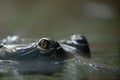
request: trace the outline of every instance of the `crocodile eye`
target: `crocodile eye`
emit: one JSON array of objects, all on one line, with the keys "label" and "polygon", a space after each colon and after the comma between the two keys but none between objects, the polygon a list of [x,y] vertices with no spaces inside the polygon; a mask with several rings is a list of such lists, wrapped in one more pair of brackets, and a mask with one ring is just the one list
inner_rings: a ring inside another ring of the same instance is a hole
[{"label": "crocodile eye", "polygon": [[48,49],[49,48],[49,44],[50,44],[48,40],[42,39],[39,43],[38,45],[44,49]]}]

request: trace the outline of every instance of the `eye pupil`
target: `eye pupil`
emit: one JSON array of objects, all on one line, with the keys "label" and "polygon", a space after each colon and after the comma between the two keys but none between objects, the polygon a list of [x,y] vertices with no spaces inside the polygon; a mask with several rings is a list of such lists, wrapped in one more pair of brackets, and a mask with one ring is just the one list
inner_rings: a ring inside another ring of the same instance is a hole
[{"label": "eye pupil", "polygon": [[46,40],[41,40],[39,44],[39,46],[43,47],[41,48],[47,49],[48,47],[48,41]]},{"label": "eye pupil", "polygon": [[42,45],[42,47],[46,48],[47,47],[47,43],[45,42],[43,42]]}]

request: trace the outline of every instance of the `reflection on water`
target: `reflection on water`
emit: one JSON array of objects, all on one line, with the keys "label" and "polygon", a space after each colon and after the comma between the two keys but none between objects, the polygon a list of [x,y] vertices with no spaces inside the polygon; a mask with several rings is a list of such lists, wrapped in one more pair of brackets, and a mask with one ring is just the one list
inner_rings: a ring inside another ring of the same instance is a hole
[{"label": "reflection on water", "polygon": [[[1,61],[0,64],[0,75],[1,75],[0,79],[2,80],[6,79],[7,80],[29,80],[29,79],[32,75],[34,77],[30,79],[31,80],[36,80],[33,78],[36,78],[41,79],[46,78],[46,80],[48,80],[52,78],[53,79],[57,78],[59,80],[59,79],[74,80],[89,80],[89,79],[91,80],[96,79],[94,80],[100,79],[104,80],[108,79],[115,80],[119,80],[120,70],[120,68],[111,67],[96,63],[89,61],[91,60],[84,59],[80,57],[79,58],[75,58],[68,60],[64,63],[66,63],[64,66],[66,67],[63,69],[61,69],[61,72],[59,72],[52,74],[51,72],[51,74],[41,74],[41,72],[40,73],[38,72],[42,70],[38,70],[41,69],[41,68],[46,70],[48,71],[48,73],[52,70],[49,70],[49,68],[50,66],[44,67],[45,68],[41,67],[40,67],[35,71],[38,73],[32,73],[31,75],[31,69],[27,70],[29,72],[25,73],[21,73],[22,68],[15,67],[16,63],[11,61]],[[50,68],[54,71],[55,71],[57,67],[58,68],[62,66],[63,66],[58,63],[56,68],[55,69],[53,64],[53,66],[51,64],[51,66],[54,69]],[[38,64],[33,66],[35,68],[34,66],[43,66],[43,65]],[[32,63],[31,65],[33,65]],[[24,66],[23,68],[25,68]]]},{"label": "reflection on water", "polygon": [[21,75],[18,71],[18,69],[14,67],[14,66],[18,64],[19,63],[14,61],[8,60],[0,60],[0,80],[23,80],[23,79]]},{"label": "reflection on water", "polygon": [[[47,80],[56,80],[57,77],[57,80],[104,80],[108,79],[113,80],[118,80],[120,79],[119,74],[120,76],[120,68],[118,67],[110,66],[103,64],[98,63],[100,62],[96,62],[92,59],[86,59],[80,56],[75,53],[75,57],[68,60],[62,61],[64,62],[57,62],[53,63],[41,61],[39,62],[33,62],[35,61],[28,63],[22,63],[9,60],[0,60],[0,80],[40,80],[38,79]],[[13,43],[21,40],[21,38],[18,39],[17,36],[9,36],[9,39],[8,37],[2,40],[1,43],[4,40],[8,41],[8,45],[10,43]],[[24,40],[28,40],[26,39],[24,38]],[[17,45],[17,46],[21,47],[18,45]],[[101,61],[103,61],[102,58]]]},{"label": "reflection on water", "polygon": [[90,60],[82,58],[77,56],[79,58],[75,59],[74,57],[73,62],[71,60],[69,66],[68,65],[69,69],[68,71],[71,72],[67,74],[70,74],[72,77],[73,73],[74,75],[77,79],[74,80],[80,80],[78,79],[83,80],[83,79],[86,80],[90,80],[88,79],[93,80],[99,80],[97,79],[102,80],[111,79],[115,80],[113,79],[119,79],[120,71],[120,69],[118,68],[107,66],[103,64],[99,64],[99,62],[94,62],[91,58]]}]

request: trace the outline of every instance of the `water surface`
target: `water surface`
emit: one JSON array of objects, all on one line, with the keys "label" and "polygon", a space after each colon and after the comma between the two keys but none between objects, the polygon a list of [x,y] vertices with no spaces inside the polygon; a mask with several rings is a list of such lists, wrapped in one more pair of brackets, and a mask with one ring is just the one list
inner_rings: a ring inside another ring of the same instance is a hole
[{"label": "water surface", "polygon": [[[73,58],[60,62],[51,63],[50,65],[46,65],[51,62],[35,62],[27,63],[27,68],[25,67],[26,63],[24,64],[20,64],[20,62],[13,61],[9,60],[0,60],[0,80],[41,80],[39,79],[46,80],[80,80],[119,80],[120,78],[120,67],[116,65],[112,65],[108,63],[107,64],[103,61],[107,59],[101,58],[96,59],[92,58],[90,59],[84,58],[80,56],[76,53],[73,54],[75,54],[74,58]],[[9,36],[6,38],[1,40],[1,42],[3,42],[9,45],[11,45],[17,47],[24,47],[30,44],[30,42],[37,40],[38,39],[31,39],[21,38],[18,36]],[[29,41],[29,44],[25,42],[28,41]],[[35,72],[32,72],[32,70],[35,70]],[[17,43],[21,43],[22,44],[17,44]],[[108,53],[109,55],[111,54],[109,53]],[[112,59],[111,61],[113,62]],[[97,53],[97,50],[96,51]]]}]

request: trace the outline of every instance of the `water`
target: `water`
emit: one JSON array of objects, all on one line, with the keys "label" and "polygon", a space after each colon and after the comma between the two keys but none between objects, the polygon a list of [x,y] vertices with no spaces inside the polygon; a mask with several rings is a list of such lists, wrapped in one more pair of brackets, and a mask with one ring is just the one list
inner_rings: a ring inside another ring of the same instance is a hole
[{"label": "water", "polygon": [[[75,53],[75,54],[74,58],[69,59],[62,62],[55,62],[53,63],[41,61],[42,62],[31,62],[26,64],[14,61],[8,60],[0,60],[0,80],[57,80],[55,79],[60,80],[119,80],[120,78],[120,67],[118,66],[108,65],[103,63],[102,65],[101,61],[105,60],[103,58],[96,60],[92,58],[93,59],[87,59],[80,56]],[[9,36],[6,38],[1,40],[1,42],[5,42],[4,43],[13,45],[13,43],[15,47],[17,46],[21,47],[26,46],[25,44],[21,45],[22,44],[18,45],[17,43],[26,43],[26,41],[29,41],[29,43],[33,41],[35,41],[35,39],[31,39],[21,38],[19,36],[15,35],[13,36]],[[28,43],[27,44],[28,46]]]},{"label": "water", "polygon": [[[60,70],[62,71],[60,72],[48,74],[42,74],[38,72],[39,73],[33,73],[27,72],[29,73],[24,73],[18,72],[20,71],[16,68],[18,67],[12,67],[17,64],[17,63],[10,61],[6,62],[4,61],[2,62],[1,60],[0,69],[0,80],[14,80],[12,79],[17,80],[37,80],[41,79],[46,80],[52,80],[50,79],[55,80],[57,77],[57,80],[62,80],[60,79],[67,80],[92,80],[92,79],[96,80],[100,79],[99,80],[103,79],[102,80],[110,79],[111,80],[118,80],[120,79],[119,74],[120,76],[120,68],[117,68],[104,65],[93,62],[89,61],[91,60],[82,59],[84,58],[80,58],[79,59],[74,58],[66,61],[65,68]],[[49,72],[49,66],[45,68],[48,69]],[[58,65],[61,63],[56,64]],[[37,65],[41,66],[39,64]],[[33,68],[35,66],[34,64]],[[32,63],[31,65],[33,65]],[[38,67],[40,68],[42,67]]]},{"label": "water", "polygon": [[[66,0],[62,1],[52,0],[33,0],[35,1],[29,0],[0,0],[0,43],[5,42],[3,43],[13,45],[9,47],[22,47],[26,46],[42,37],[48,37],[59,40],[63,39],[67,39],[72,35],[75,33],[79,33],[85,36],[87,39],[90,46],[92,57],[91,59],[82,58],[81,56],[77,56],[77,55],[73,58],[66,61],[64,65],[62,70],[58,72],[51,75],[46,75],[38,73],[36,74],[23,74],[19,72],[25,68],[19,69],[20,64],[18,63],[20,62],[8,61],[4,61],[0,60],[0,80],[57,80],[111,80],[120,80],[120,74],[118,69],[120,69],[120,15],[120,11],[119,7],[120,7],[118,0],[100,0],[102,1],[94,0],[69,0],[71,1]],[[31,63],[30,67],[34,67],[35,66],[39,68],[40,64]],[[55,63],[56,64],[59,68],[59,63]],[[50,66],[51,68],[54,66]],[[54,70],[57,68],[53,68]],[[49,68],[45,69],[46,70]]]}]

